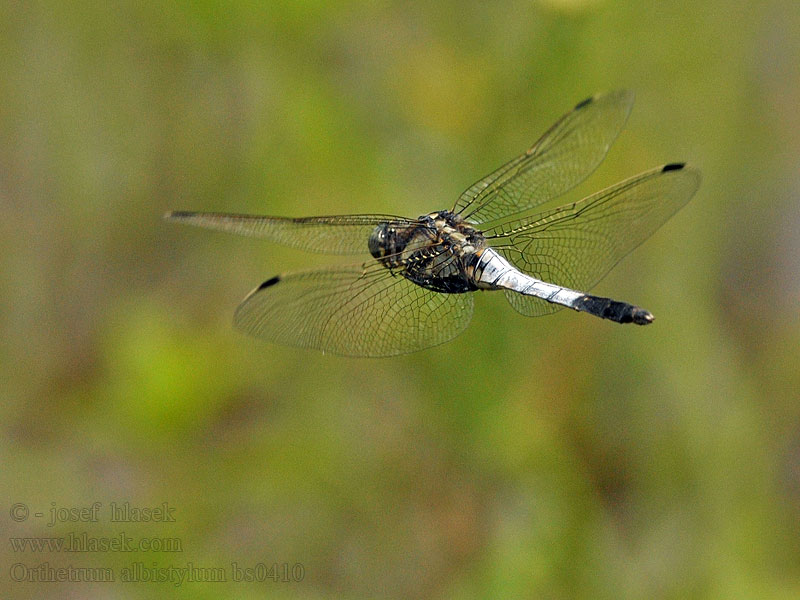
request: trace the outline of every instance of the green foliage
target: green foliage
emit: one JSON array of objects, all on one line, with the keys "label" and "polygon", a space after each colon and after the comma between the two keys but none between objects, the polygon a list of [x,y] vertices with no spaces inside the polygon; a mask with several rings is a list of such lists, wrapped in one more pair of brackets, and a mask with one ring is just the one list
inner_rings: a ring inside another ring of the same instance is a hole
[{"label": "green foliage", "polygon": [[[3,529],[10,536],[97,535],[172,536],[183,540],[183,553],[43,553],[0,551],[0,597],[159,597],[176,592],[190,598],[761,598],[786,599],[800,596],[800,370],[798,156],[800,148],[800,14],[791,0],[627,3],[594,1],[392,3],[292,2],[63,3],[46,1],[0,5],[0,175],[2,298],[0,440]],[[411,216],[452,206],[460,191],[533,142],[558,116],[591,93],[621,87],[637,93],[633,115],[606,162],[569,200],[664,162],[685,160],[702,169],[705,182],[692,202],[597,286],[596,293],[637,303],[657,315],[648,328],[622,327],[567,311],[548,318],[527,319],[514,312],[500,294],[478,293],[474,322],[461,338],[423,353],[385,360],[349,360],[260,343],[240,336],[229,325],[235,306],[249,289],[279,272],[325,264],[327,260],[251,240],[168,225],[159,218],[168,209],[191,209],[287,215],[387,212]],[[13,583],[10,564],[58,566],[213,566],[303,563],[303,582],[149,583]],[[84,507],[94,502],[176,507],[176,523],[147,524],[14,522],[8,515],[14,502],[48,514],[52,504]]]}]

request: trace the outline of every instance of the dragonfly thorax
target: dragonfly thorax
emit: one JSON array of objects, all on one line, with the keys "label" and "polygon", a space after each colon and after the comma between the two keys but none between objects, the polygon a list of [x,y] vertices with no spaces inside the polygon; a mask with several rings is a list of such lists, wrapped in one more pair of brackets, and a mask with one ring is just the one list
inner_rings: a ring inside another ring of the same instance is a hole
[{"label": "dragonfly thorax", "polygon": [[486,244],[483,235],[473,227],[465,222],[461,216],[445,210],[422,216],[412,223],[390,221],[379,225],[374,229],[369,239],[369,249],[373,257],[390,270],[398,270],[402,275],[421,286],[438,291],[453,293],[472,291],[476,289],[467,269],[479,252]]}]

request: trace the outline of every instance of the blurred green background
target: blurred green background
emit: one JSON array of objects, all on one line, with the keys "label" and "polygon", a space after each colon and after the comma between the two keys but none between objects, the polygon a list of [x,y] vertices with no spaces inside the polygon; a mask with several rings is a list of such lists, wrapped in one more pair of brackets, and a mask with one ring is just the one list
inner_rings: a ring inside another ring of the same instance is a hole
[{"label": "blurred green background", "polygon": [[[397,2],[11,2],[0,4],[0,174],[2,297],[0,349],[0,529],[0,595],[4,598],[376,598],[787,599],[800,597],[800,16],[793,0],[448,2],[426,5]],[[622,327],[567,310],[540,320],[523,318],[498,294],[479,294],[472,326],[454,342],[420,353],[392,359],[352,360],[271,345],[241,336],[230,326],[234,308],[251,288],[276,273],[331,261],[259,241],[163,223],[161,214],[175,208],[294,216],[362,212],[416,215],[451,206],[461,190],[525,148],[570,107],[590,94],[622,86],[637,92],[633,116],[602,167],[570,199],[662,163],[686,160],[702,169],[705,182],[692,202],[606,278],[594,291],[644,306],[658,317],[649,328]],[[119,573],[137,561],[149,568],[222,567],[228,582],[141,583],[17,582],[21,567],[105,567]],[[70,534],[178,538],[183,552],[59,552],[14,548],[12,538]],[[107,511],[110,502],[174,507],[175,523],[111,523]],[[232,582],[230,564],[303,567],[303,581]],[[51,507],[88,507],[102,502],[99,521],[48,524]],[[11,518],[15,502],[30,508],[27,521]]]}]

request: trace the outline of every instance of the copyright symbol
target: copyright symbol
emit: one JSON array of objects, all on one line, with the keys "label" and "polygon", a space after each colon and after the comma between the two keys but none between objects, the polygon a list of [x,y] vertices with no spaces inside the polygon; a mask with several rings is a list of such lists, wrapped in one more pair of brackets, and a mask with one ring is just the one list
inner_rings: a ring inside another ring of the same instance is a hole
[{"label": "copyright symbol", "polygon": [[18,522],[22,522],[28,519],[29,514],[29,510],[26,504],[20,503],[16,503],[11,506],[10,513],[11,519]]}]

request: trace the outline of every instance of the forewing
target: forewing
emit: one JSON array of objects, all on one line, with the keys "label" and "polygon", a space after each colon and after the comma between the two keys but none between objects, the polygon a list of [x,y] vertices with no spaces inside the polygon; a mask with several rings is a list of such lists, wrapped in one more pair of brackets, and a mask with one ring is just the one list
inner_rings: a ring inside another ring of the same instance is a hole
[{"label": "forewing", "polygon": [[263,238],[288,246],[314,252],[332,254],[353,254],[368,253],[368,242],[370,235],[377,225],[391,221],[407,225],[411,223],[409,219],[387,215],[349,215],[293,218],[217,213],[176,211],[165,215],[166,220],[247,236]]},{"label": "forewing", "polygon": [[[671,164],[640,174],[575,203],[526,219],[496,227],[485,232],[492,246],[521,270],[539,279],[580,291],[588,290],[607,274],[621,259],[644,241],[691,199],[701,183],[699,171],[677,164]],[[531,317],[556,312],[560,307],[542,300],[508,291],[507,297],[516,310]]]},{"label": "forewing", "polygon": [[248,295],[238,308],[234,320],[236,326],[248,334],[276,343],[314,349],[341,355],[379,357],[413,352],[448,341],[462,332],[470,321],[473,309],[472,294],[444,294],[431,291],[417,285],[377,263],[358,265],[289,274],[271,279]]},{"label": "forewing", "polygon": [[634,96],[624,89],[592,97],[580,103],[551,127],[533,147],[474,184],[461,195],[454,208],[454,212],[460,213],[472,223],[486,223],[529,209],[561,195],[581,182],[598,166],[619,134],[631,110]]}]

